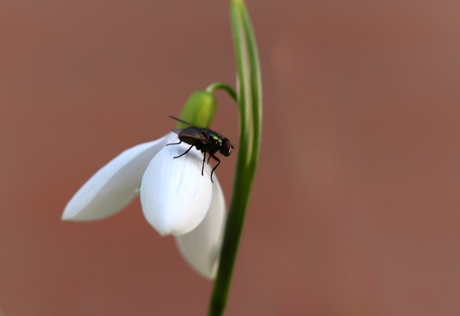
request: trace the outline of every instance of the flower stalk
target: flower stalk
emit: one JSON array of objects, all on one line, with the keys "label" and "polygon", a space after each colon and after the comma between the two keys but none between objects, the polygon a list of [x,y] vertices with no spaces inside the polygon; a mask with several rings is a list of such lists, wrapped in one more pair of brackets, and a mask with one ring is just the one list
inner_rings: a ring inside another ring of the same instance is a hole
[{"label": "flower stalk", "polygon": [[232,29],[234,41],[238,80],[238,88],[237,101],[239,108],[240,134],[236,169],[233,187],[233,191],[220,258],[220,262],[211,298],[208,316],[223,315],[226,304],[234,266],[254,179],[259,156],[262,127],[262,112],[261,79],[257,46],[252,26],[243,0],[232,0],[230,8]]}]

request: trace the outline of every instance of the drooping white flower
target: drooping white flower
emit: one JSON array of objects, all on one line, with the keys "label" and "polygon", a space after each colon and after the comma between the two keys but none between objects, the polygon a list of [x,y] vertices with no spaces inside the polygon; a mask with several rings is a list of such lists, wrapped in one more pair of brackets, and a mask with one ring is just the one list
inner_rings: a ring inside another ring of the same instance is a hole
[{"label": "drooping white flower", "polygon": [[201,174],[202,154],[194,148],[187,154],[177,159],[173,159],[191,146],[186,144],[167,146],[165,144],[177,142],[177,135],[172,132],[157,140],[137,145],[124,151],[99,170],[81,187],[68,203],[62,215],[62,220],[79,221],[87,221],[103,219],[120,211],[131,202],[140,190],[142,208],[147,221],[162,235],[175,235],[181,253],[189,264],[200,274],[209,278],[214,278],[219,255],[225,218],[225,202],[221,188],[215,174],[211,183],[209,165],[205,164],[204,175]]}]

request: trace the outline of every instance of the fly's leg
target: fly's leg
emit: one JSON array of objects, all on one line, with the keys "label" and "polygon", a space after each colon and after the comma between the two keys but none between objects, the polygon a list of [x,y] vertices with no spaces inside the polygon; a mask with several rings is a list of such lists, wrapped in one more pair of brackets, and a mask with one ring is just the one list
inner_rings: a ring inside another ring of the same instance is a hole
[{"label": "fly's leg", "polygon": [[209,153],[209,155],[213,157],[217,162],[216,167],[215,165],[211,172],[211,182],[213,182],[212,177],[214,171],[218,166],[220,164],[220,160],[215,156],[213,154]]},{"label": "fly's leg", "polygon": [[178,145],[182,143],[181,139],[178,143],[170,143],[166,144],[166,146],[171,145]]},{"label": "fly's leg", "polygon": [[194,145],[191,145],[185,152],[178,156],[174,157],[174,159],[181,157],[189,152]]},{"label": "fly's leg", "polygon": [[[206,152],[202,153],[204,154],[202,168],[202,176],[205,174],[203,173],[204,171],[204,166],[206,159]],[[209,158],[208,161],[209,163]]]}]

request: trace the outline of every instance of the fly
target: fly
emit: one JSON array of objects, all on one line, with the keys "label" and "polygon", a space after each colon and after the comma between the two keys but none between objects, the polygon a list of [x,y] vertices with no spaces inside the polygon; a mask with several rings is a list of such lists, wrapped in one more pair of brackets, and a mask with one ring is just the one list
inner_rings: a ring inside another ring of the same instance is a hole
[{"label": "fly", "polygon": [[228,138],[223,137],[222,135],[210,129],[196,126],[173,116],[168,116],[171,118],[187,126],[186,128],[176,128],[171,131],[178,133],[179,143],[170,143],[166,145],[177,145],[183,142],[191,145],[185,152],[178,156],[174,157],[174,159],[179,158],[188,153],[191,149],[194,146],[204,154],[202,168],[202,174],[203,176],[204,165],[206,161],[206,154],[208,154],[208,164],[211,157],[215,159],[217,163],[211,171],[211,182],[213,173],[220,163],[220,160],[214,155],[218,150],[222,155],[227,156],[231,155],[231,150],[234,149]]}]

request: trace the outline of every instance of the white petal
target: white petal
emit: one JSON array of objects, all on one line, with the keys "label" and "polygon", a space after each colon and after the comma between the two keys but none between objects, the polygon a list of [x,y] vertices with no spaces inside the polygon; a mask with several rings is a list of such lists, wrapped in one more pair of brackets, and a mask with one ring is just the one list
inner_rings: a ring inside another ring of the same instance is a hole
[{"label": "white petal", "polygon": [[146,143],[140,144],[124,151],[95,173],[78,191],[68,203],[62,216],[62,220],[86,221],[102,219],[116,213],[124,208],[136,195],[143,174],[148,164],[151,160],[165,145],[172,136],[169,134],[157,140]]},{"label": "white petal", "polygon": [[140,197],[144,214],[148,222],[162,235],[172,234],[177,235],[186,233],[194,229],[204,218],[211,202],[212,192],[212,183],[210,179],[210,166],[206,164],[203,176],[201,172],[203,155],[194,148],[188,153],[176,159],[173,158],[185,152],[191,146],[186,144],[167,146],[158,153],[150,163],[142,179]]},{"label": "white petal", "polygon": [[220,186],[215,175],[213,177],[214,184],[212,200],[209,211],[204,219],[195,230],[183,235],[176,236],[176,243],[182,255],[192,268],[201,275],[210,279],[214,279],[217,272],[219,258],[222,242],[225,220],[226,216],[225,211],[225,200]]}]

